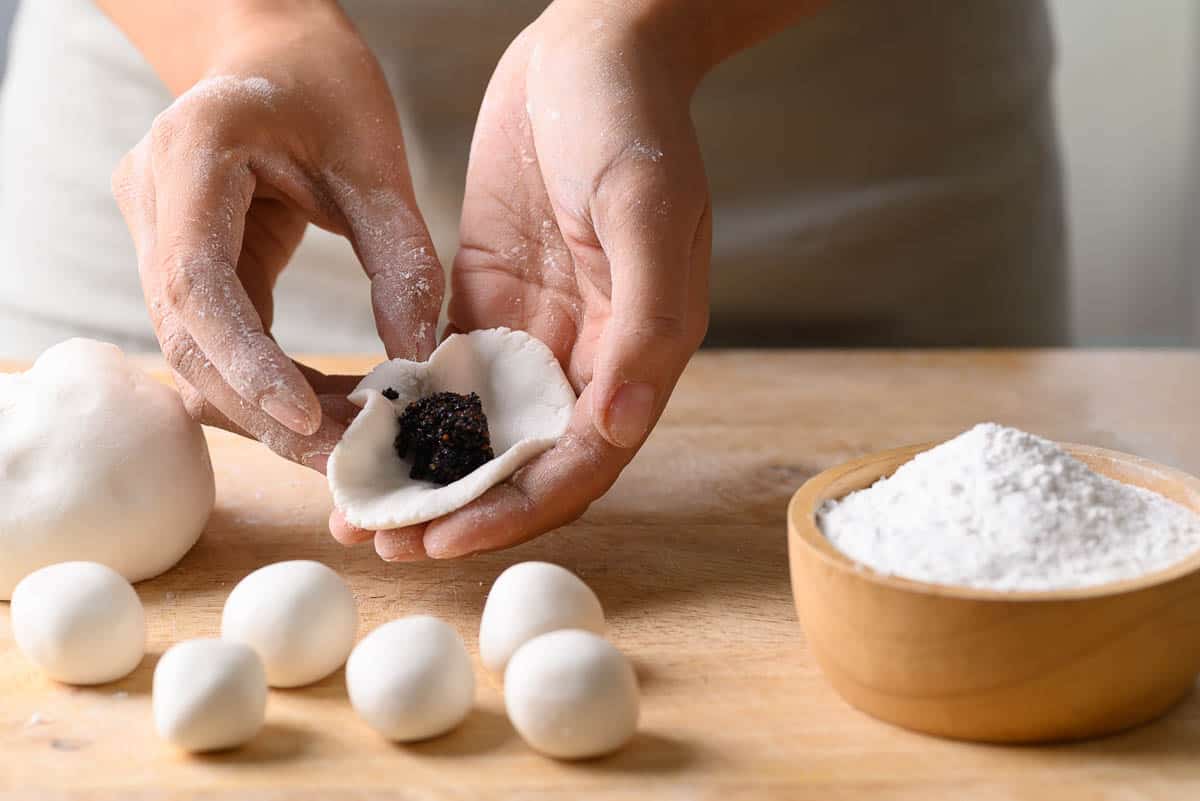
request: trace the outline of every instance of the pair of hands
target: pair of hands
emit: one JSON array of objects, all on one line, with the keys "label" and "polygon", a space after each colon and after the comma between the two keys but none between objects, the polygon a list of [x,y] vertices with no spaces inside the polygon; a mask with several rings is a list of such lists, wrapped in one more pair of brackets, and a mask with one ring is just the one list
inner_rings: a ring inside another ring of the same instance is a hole
[{"label": "pair of hands", "polygon": [[[458,252],[450,272],[450,331],[506,326],[527,331],[551,347],[580,397],[568,430],[557,445],[467,507],[427,524],[377,533],[355,529],[335,511],[329,525],[334,536],[346,545],[371,539],[384,560],[446,558],[515,544],[571,521],[610,487],[651,429],[706,328],[711,216],[706,180],[687,104],[701,74],[684,59],[667,60],[665,44],[651,29],[611,13],[580,14],[580,6],[554,5],[515,39],[495,69],[478,117],[466,183]],[[289,358],[271,337],[273,287],[310,222],[349,238],[369,278],[376,326],[389,358],[425,359],[434,348],[444,280],[409,177],[399,119],[379,66],[350,24],[331,6],[311,20],[247,24],[258,36],[226,46],[201,81],[176,101],[116,169],[113,189],[136,245],[141,279],[154,328],[190,412],[201,421],[253,437],[288,458],[319,470],[357,410],[344,398],[359,377],[325,376]]]}]

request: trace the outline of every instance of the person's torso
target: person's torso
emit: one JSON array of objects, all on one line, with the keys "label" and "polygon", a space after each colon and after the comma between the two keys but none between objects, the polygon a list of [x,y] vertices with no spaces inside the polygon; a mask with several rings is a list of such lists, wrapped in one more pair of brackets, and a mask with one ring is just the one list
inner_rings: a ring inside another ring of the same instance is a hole
[{"label": "person's torso", "polygon": [[[775,330],[801,318],[839,325],[848,317],[886,327],[888,297],[911,303],[930,294],[922,273],[948,282],[961,263],[985,259],[1000,241],[1019,249],[1029,234],[1016,209],[1056,218],[1057,202],[1048,91],[1053,49],[1043,0],[916,0],[902,4],[842,0],[714,70],[692,105],[713,192],[715,221],[713,315],[715,328]],[[148,334],[131,246],[107,189],[110,170],[170,99],[144,61],[88,0],[35,0],[21,10],[4,98],[0,198],[6,263],[0,266],[0,302],[28,314],[77,321],[83,329],[112,330],[131,339]],[[491,71],[510,40],[546,6],[541,0],[499,3],[398,0],[344,0],[343,5],[381,60],[401,113],[417,195],[444,260],[453,256],[458,211],[474,119]],[[375,341],[365,283],[347,247],[318,235],[308,239],[279,285],[278,335],[285,344],[307,350],[367,349]],[[864,277],[856,284],[846,276],[855,268]]]}]

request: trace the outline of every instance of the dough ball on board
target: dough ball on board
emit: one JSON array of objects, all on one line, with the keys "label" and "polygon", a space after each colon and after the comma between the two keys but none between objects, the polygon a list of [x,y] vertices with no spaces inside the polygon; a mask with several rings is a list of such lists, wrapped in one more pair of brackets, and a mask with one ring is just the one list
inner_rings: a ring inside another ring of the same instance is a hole
[{"label": "dough ball on board", "polygon": [[350,589],[338,573],[316,561],[296,560],[270,564],[251,573],[235,586],[225,603],[221,626],[222,638],[247,644],[258,653],[265,667],[268,683],[273,687],[297,687],[319,681],[343,665],[354,644],[358,622],[356,602]]},{"label": "dough ball on board", "polygon": [[522,645],[512,657],[505,671],[504,696],[509,719],[522,738],[534,749],[554,758],[575,759],[599,756],[617,750],[632,737],[636,730],[639,711],[639,692],[635,674],[628,660],[606,640],[590,632],[567,629],[541,635]]},{"label": "dough ball on board", "polygon": [[531,561],[510,566],[496,579],[486,600],[480,624],[479,645],[482,662],[488,670],[499,673],[503,671],[510,657],[525,642],[536,636],[559,629],[580,629],[602,634],[605,626],[604,614],[600,603],[594,592],[571,571],[551,563]]},{"label": "dough ball on board", "polygon": [[152,698],[155,724],[160,737],[189,752],[203,752],[235,747],[252,739],[264,722],[267,693],[266,675],[261,661],[255,652],[244,644],[214,639],[196,639],[180,643],[170,648],[159,661],[154,672]]},{"label": "dough ball on board", "polygon": [[92,562],[65,562],[42,568],[30,574],[18,583],[12,594],[11,622],[14,639],[21,652],[53,679],[69,684],[88,685],[110,682],[124,677],[136,668],[144,656],[146,633],[143,608],[139,598],[128,582],[111,568]]},{"label": "dough ball on board", "polygon": [[0,599],[9,599],[17,582],[36,568],[73,560],[102,562],[133,582],[153,577],[174,565],[192,546],[205,526],[214,502],[214,480],[207,447],[199,424],[189,417],[177,393],[134,367],[114,345],[74,338],[46,350],[28,372],[0,375]]},{"label": "dough ball on board", "polygon": [[[508,477],[528,461],[552,446],[567,428],[576,400],[574,391],[549,347],[525,332],[496,328],[448,336],[425,363],[395,358],[374,368],[349,396],[349,400],[362,408],[329,458],[327,474],[335,505],[352,525],[371,530],[390,529],[428,521],[462,507]],[[477,393],[486,416],[494,457],[463,477],[443,486],[410,477],[411,465],[399,459],[394,444],[400,429],[398,417],[413,402],[440,392]]]},{"label": "dough ball on board", "polygon": [[420,615],[394,620],[375,629],[356,646],[346,665],[346,685],[351,702],[357,713],[373,728],[389,739],[404,742],[428,739],[452,730],[466,717],[473,703],[475,686],[471,661],[462,639],[450,625],[435,617]]}]

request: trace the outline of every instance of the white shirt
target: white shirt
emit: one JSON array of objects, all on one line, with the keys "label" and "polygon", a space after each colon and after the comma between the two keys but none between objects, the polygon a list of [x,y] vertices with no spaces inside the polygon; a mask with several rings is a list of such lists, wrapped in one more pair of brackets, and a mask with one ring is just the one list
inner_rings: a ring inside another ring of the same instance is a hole
[{"label": "white shirt", "polygon": [[[703,84],[692,106],[713,192],[714,222],[711,341],[717,344],[1046,344],[1065,338],[1065,298],[1061,199],[1050,87],[1054,47],[1043,0],[909,0],[904,3],[836,0],[825,10],[719,67]],[[35,0],[23,3],[13,30],[0,119],[0,356],[29,356],[72,333],[98,337],[138,351],[155,348],[137,277],[133,247],[108,189],[111,170],[172,98],[134,48],[89,0]],[[348,0],[342,3],[382,62],[401,113],[418,198],[444,262],[451,262],[473,120],[491,71],[510,39],[542,10],[545,0],[494,3],[439,0]],[[378,351],[365,280],[348,247],[334,236],[311,231],[277,288],[276,334],[285,347],[299,351]]]}]

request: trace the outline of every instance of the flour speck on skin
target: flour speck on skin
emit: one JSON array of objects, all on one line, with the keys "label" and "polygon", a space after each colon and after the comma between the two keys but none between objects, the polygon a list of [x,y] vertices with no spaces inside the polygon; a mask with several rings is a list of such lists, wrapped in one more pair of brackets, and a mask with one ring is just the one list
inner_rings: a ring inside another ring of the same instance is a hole
[{"label": "flour speck on skin", "polygon": [[651,161],[657,163],[663,158],[664,154],[662,150],[639,140],[634,140],[630,146],[630,151],[637,156]]},{"label": "flour speck on skin", "polygon": [[185,92],[179,95],[171,106],[163,113],[170,113],[171,109],[196,99],[208,97],[230,98],[235,97],[258,100],[268,104],[272,104],[279,89],[267,78],[259,76],[243,77],[228,75],[217,75],[200,80]]},{"label": "flour speck on skin", "polygon": [[915,458],[873,486],[824,505],[818,515],[818,525],[833,545],[852,559],[881,573],[932,583],[1009,591],[1041,591],[1092,586],[1131,578],[1170,567],[1200,550],[1200,516],[1160,495],[1098,474],[1051,441],[1014,429],[986,422]]}]

